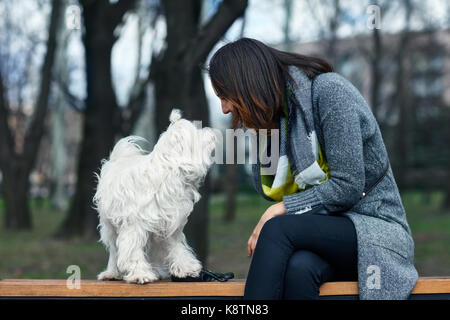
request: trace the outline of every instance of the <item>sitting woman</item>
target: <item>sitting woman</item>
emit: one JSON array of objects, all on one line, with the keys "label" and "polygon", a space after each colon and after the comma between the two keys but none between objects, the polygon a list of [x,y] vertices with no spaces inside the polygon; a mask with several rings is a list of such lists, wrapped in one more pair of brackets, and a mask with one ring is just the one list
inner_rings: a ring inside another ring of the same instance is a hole
[{"label": "sitting woman", "polygon": [[268,145],[258,145],[258,162],[252,167],[255,190],[265,198],[276,202],[263,213],[248,241],[248,252],[252,259],[245,288],[244,299],[315,299],[319,297],[319,288],[325,281],[355,280],[359,281],[359,299],[407,299],[419,277],[414,266],[414,245],[403,204],[389,162],[389,157],[377,121],[363,97],[351,83],[335,72],[330,64],[321,59],[277,50],[253,39],[242,38],[219,49],[212,57],[209,66],[209,75],[215,92],[220,99],[223,113],[232,113],[234,127],[241,126],[258,131],[262,129],[279,130],[279,155],[275,172],[268,172],[260,160],[262,152]]}]

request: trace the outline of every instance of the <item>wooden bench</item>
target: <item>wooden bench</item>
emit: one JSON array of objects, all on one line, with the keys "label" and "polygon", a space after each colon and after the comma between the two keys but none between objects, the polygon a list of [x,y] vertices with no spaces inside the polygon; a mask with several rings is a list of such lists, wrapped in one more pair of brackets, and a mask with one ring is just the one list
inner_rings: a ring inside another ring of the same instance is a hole
[{"label": "wooden bench", "polygon": [[[66,284],[66,280],[43,280],[21,279],[6,279],[0,281],[0,299],[19,297],[32,298],[43,297],[66,298],[135,298],[158,299],[162,298],[171,299],[175,298],[242,299],[245,284],[245,280],[231,280],[227,282],[199,282],[195,283],[160,281],[145,285],[128,284],[122,281],[109,281],[81,280],[79,289],[70,289]],[[450,277],[421,277],[415,287],[409,299],[450,299]],[[322,285],[320,289],[320,299],[357,299],[358,291],[357,282],[329,282]]]}]

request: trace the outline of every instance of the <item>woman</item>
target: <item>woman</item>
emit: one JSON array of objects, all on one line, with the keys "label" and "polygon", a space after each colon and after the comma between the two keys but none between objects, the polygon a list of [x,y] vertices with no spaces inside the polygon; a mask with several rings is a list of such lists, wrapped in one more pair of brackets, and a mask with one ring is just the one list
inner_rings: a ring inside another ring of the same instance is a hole
[{"label": "woman", "polygon": [[359,299],[407,299],[419,276],[413,264],[414,245],[403,204],[390,166],[387,152],[377,123],[367,103],[351,83],[333,71],[332,66],[322,59],[276,50],[254,39],[242,38],[219,49],[210,60],[209,73],[214,90],[221,101],[223,113],[232,113],[234,128],[239,125],[253,129],[280,129],[280,151],[275,173],[266,173],[259,160],[263,148],[269,149],[268,145],[258,145],[258,163],[253,165],[253,179],[255,188],[264,198],[278,202],[268,208],[261,217],[248,241],[248,253],[252,258],[244,294],[245,299],[318,299],[320,285],[326,281],[359,280]]}]

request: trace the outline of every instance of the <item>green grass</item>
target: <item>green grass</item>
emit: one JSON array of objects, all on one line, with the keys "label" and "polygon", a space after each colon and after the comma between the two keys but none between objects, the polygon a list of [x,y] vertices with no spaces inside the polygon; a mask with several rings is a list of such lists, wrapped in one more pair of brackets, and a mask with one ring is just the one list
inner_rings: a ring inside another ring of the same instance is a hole
[{"label": "green grass", "polygon": [[[82,279],[93,279],[106,265],[108,255],[100,243],[79,238],[68,241],[56,240],[52,236],[64,217],[63,213],[51,211],[46,201],[40,207],[37,202],[32,202],[34,229],[29,232],[14,232],[3,230],[3,205],[0,200],[0,278],[67,278],[66,270],[69,265],[79,265]],[[238,198],[236,217],[232,222],[223,221],[223,214],[225,206],[225,198],[220,195],[211,196],[209,234],[209,254],[207,265],[209,269],[217,271],[233,271],[238,279],[246,277],[250,261],[247,255],[247,241],[260,216],[271,203],[254,194],[241,193]],[[415,241],[415,264],[421,276],[440,275],[450,275],[450,212],[439,212],[439,207],[443,198],[443,194],[439,192],[432,193],[427,202],[421,192],[409,192],[401,195],[408,215],[408,219]]]},{"label": "green grass", "polygon": [[237,278],[245,278],[251,261],[247,252],[247,243],[250,235],[265,210],[273,203],[267,201],[257,195],[240,194],[237,200],[235,219],[231,222],[224,221],[225,200],[224,196],[215,196],[211,198],[210,213],[209,238],[210,240],[209,247],[208,266],[211,270],[227,272],[232,271]]},{"label": "green grass", "polygon": [[77,265],[81,268],[82,278],[94,278],[104,264],[107,260],[107,255],[101,244],[95,241],[89,241],[81,239],[75,239],[68,241],[57,240],[53,238],[53,234],[62,221],[64,217],[63,213],[53,212],[45,208],[33,210],[33,222],[34,226],[33,230],[29,232],[25,231],[15,232],[9,231],[2,229],[0,236],[0,278],[67,278],[66,270],[69,265]]},{"label": "green grass", "polygon": [[450,275],[450,211],[443,212],[440,208],[444,197],[444,192],[435,192],[425,195],[421,192],[408,192],[401,195],[407,214],[408,221],[415,241],[415,264],[420,275],[428,276],[435,275]]}]

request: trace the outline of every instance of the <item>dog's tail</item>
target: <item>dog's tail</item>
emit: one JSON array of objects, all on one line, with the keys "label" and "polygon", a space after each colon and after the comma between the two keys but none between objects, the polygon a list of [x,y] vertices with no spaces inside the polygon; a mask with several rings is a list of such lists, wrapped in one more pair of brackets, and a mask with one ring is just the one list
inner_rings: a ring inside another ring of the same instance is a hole
[{"label": "dog's tail", "polygon": [[128,136],[119,140],[114,147],[110,155],[110,160],[115,160],[121,158],[134,156],[141,155],[146,152],[142,148],[137,142],[143,141],[147,142],[147,139],[137,136]]}]

